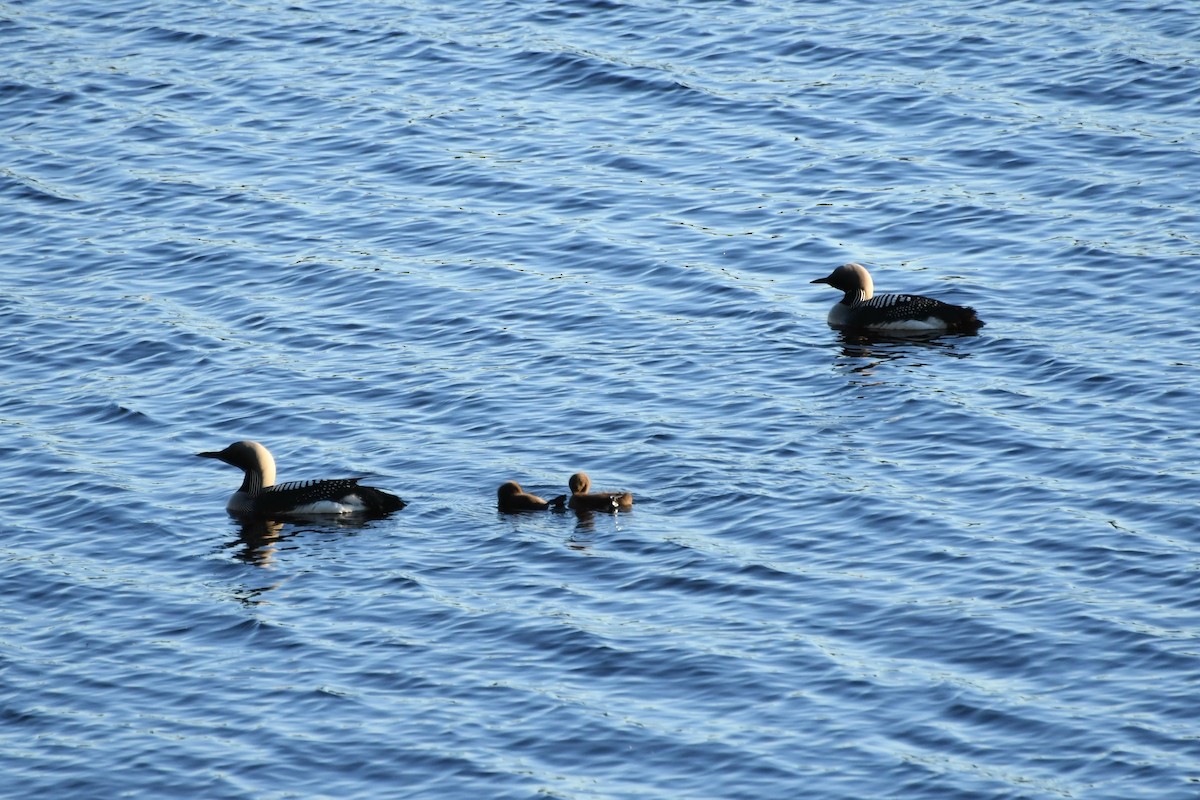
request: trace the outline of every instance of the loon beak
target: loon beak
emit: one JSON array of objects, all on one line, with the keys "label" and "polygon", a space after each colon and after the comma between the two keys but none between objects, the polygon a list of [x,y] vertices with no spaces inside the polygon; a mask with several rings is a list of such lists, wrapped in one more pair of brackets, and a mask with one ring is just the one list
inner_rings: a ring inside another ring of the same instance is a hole
[{"label": "loon beak", "polygon": [[202,452],[195,454],[198,457],[202,457],[218,459],[222,460],[223,453],[215,451],[210,451],[208,452]]},{"label": "loon beak", "polygon": [[811,284],[830,284],[831,282],[832,275],[824,278],[821,278],[810,281]]}]

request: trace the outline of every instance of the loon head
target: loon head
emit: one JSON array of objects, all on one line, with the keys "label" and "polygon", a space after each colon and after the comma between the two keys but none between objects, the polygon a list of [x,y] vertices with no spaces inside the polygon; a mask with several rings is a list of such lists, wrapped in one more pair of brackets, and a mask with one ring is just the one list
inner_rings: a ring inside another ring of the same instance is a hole
[{"label": "loon head", "polygon": [[565,495],[560,495],[548,501],[536,495],[528,493],[515,481],[509,481],[499,486],[497,491],[498,503],[498,509],[502,512],[514,512],[538,510],[544,510],[550,508],[562,509],[566,501]]},{"label": "loon head", "polygon": [[243,470],[245,474],[242,491],[265,488],[274,485],[276,474],[275,462],[269,451],[258,442],[243,440],[232,444],[223,450],[197,453],[201,457],[214,458]]},{"label": "loon head", "polygon": [[863,265],[856,263],[848,263],[835,269],[829,276],[811,281],[811,283],[824,283],[844,292],[843,302],[851,302],[867,300],[873,297],[873,282],[869,273]]},{"label": "loon head", "polygon": [[498,487],[498,500],[503,501],[509,498],[522,494],[524,489],[515,481],[508,481]]},{"label": "loon head", "polygon": [[587,494],[590,489],[590,479],[584,472],[578,472],[571,476],[568,483],[569,488],[572,494]]}]

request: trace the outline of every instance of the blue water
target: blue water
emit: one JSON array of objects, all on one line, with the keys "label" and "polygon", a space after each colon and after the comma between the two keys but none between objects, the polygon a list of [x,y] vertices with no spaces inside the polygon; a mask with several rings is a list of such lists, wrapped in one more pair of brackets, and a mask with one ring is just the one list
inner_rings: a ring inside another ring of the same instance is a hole
[{"label": "blue water", "polygon": [[[418,798],[1191,798],[1200,796],[1200,451],[1196,268],[1200,250],[1200,10],[1190,3],[692,2],[72,2],[0,2],[0,587],[0,793],[7,797]],[[248,437],[272,449],[283,480],[363,475],[411,504],[386,519],[240,525],[222,510],[239,474],[195,455]],[[907,341],[842,336],[824,322],[837,293],[808,282],[853,259],[871,267],[878,291],[920,293],[975,307],[987,324],[978,335]],[[509,478],[551,496],[580,468],[601,488],[635,492],[632,513],[497,515],[494,489]]]}]

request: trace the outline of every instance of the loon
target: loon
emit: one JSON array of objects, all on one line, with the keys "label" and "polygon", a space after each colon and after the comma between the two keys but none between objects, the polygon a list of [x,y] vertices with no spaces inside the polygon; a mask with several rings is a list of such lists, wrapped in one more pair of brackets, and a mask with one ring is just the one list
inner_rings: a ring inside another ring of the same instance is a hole
[{"label": "loon", "polygon": [[407,504],[398,497],[375,488],[358,485],[359,478],[296,481],[275,485],[276,468],[273,457],[265,447],[257,442],[245,440],[233,443],[222,451],[202,452],[196,456],[217,459],[243,470],[244,478],[240,487],[229,499],[226,510],[232,515],[270,517],[292,515],[365,513],[385,513],[402,509]]},{"label": "loon", "polygon": [[570,477],[568,486],[571,492],[569,506],[573,509],[587,511],[607,511],[630,510],[633,503],[633,496],[628,492],[590,492],[590,479],[584,472],[578,472]]},{"label": "loon", "polygon": [[498,511],[506,513],[547,509],[552,507],[560,509],[564,506],[566,499],[565,495],[560,495],[548,501],[535,495],[525,492],[516,481],[508,481],[500,486],[497,491],[498,505]]},{"label": "loon", "polygon": [[857,263],[850,263],[839,267],[826,277],[811,281],[811,283],[824,283],[844,292],[844,296],[831,310],[828,316],[828,324],[836,328],[899,332],[930,332],[973,333],[984,324],[972,308],[952,305],[929,297],[898,294],[874,295],[872,278],[864,266]]}]

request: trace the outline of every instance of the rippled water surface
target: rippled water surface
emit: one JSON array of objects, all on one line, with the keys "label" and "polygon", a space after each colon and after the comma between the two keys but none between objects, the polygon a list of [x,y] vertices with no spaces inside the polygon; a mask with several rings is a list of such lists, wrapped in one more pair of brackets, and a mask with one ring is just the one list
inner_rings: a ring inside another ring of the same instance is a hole
[{"label": "rippled water surface", "polygon": [[[1189,798],[1200,796],[1200,464],[1195,309],[1200,233],[1200,11],[1190,3],[726,2],[51,2],[0,2],[0,484],[5,506],[0,559],[0,792],[12,797],[381,798]],[[272,448],[283,480],[363,474],[411,503],[392,517],[241,525],[223,512],[237,471],[193,455],[246,437]],[[851,259],[869,264],[879,291],[922,293],[975,307],[987,323],[978,336],[872,341],[830,331],[824,319],[837,294],[810,281]],[[580,468],[601,488],[635,492],[632,513],[498,515],[494,489],[506,479],[551,496]]]}]

